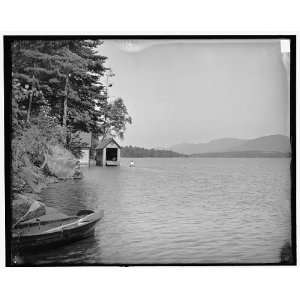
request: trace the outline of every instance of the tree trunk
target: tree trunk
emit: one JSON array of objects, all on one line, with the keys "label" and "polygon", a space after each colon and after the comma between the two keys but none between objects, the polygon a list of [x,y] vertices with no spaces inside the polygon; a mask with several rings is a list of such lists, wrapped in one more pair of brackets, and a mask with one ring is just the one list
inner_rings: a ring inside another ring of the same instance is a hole
[{"label": "tree trunk", "polygon": [[64,100],[63,115],[63,127],[66,127],[67,123],[67,107],[69,88],[69,74],[67,74],[65,88],[65,96]]},{"label": "tree trunk", "polygon": [[68,130],[67,129],[66,136],[66,141],[65,142],[67,149],[69,149],[71,138],[71,132]]},{"label": "tree trunk", "polygon": [[43,169],[46,165],[48,161],[48,153],[44,152],[44,161],[40,168]]},{"label": "tree trunk", "polygon": [[32,104],[33,94],[33,90],[32,90],[29,97],[29,103],[27,113],[27,118],[26,120],[28,124],[30,121],[30,117]]},{"label": "tree trunk", "polygon": [[34,83],[35,77],[33,74],[32,81],[32,85],[31,92],[29,98],[29,103],[27,113],[27,118],[26,120],[28,124],[30,121],[31,110],[32,106],[33,95],[34,87]]}]

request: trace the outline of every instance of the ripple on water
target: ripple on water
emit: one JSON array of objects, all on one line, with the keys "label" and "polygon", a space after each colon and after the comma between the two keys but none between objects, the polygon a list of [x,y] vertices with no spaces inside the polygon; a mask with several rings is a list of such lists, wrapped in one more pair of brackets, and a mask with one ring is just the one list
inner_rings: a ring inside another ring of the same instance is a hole
[{"label": "ripple on water", "polygon": [[268,263],[278,262],[280,250],[285,241],[289,240],[290,232],[290,194],[289,159],[262,158],[258,159],[226,159],[146,158],[135,160],[136,168],[128,168],[129,160],[123,159],[121,168],[103,168],[95,166],[83,169],[84,179],[80,181],[69,181],[55,184],[43,191],[41,196],[47,205],[56,207],[69,214],[75,213],[80,209],[89,208],[93,209],[102,208],[105,212],[104,218],[96,227],[95,236],[54,250],[43,252],[26,257],[26,259],[37,264],[56,263],[184,263]]}]

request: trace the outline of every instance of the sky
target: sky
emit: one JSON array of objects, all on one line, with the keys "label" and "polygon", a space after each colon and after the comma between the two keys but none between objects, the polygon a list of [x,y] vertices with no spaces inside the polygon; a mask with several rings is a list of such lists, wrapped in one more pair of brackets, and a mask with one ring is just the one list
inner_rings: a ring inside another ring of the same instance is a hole
[{"label": "sky", "polygon": [[106,66],[111,68],[115,75],[110,80],[112,86],[109,91],[110,98],[121,97],[124,101],[133,120],[132,125],[128,125],[122,145],[131,145],[150,148],[168,147],[180,143],[194,143],[207,142],[214,139],[229,137],[247,139],[274,134],[282,134],[289,135],[289,117],[288,82],[282,58],[280,41],[220,41],[138,40],[104,40],[104,44],[99,47],[99,53],[108,57]]}]

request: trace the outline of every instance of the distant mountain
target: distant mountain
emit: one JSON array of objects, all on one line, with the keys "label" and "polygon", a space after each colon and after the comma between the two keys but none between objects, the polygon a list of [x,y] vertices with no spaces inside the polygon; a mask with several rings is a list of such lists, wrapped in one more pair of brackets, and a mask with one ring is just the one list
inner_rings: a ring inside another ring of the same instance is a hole
[{"label": "distant mountain", "polygon": [[278,152],[287,153],[291,151],[290,141],[288,137],[287,136],[279,135],[269,135],[271,136],[266,136],[255,139],[249,140],[240,145],[231,148],[227,150],[229,151],[273,151]]},{"label": "distant mountain", "polygon": [[170,150],[180,153],[186,154],[188,155],[196,153],[218,152],[226,151],[227,149],[239,146],[243,144],[246,140],[231,138],[225,138],[221,139],[213,140],[207,143],[197,143],[199,144],[186,143],[178,144],[171,147],[170,146]]},{"label": "distant mountain", "polygon": [[170,147],[170,150],[180,153],[187,154],[187,155],[196,154],[216,153],[223,152],[241,152],[245,151],[252,152],[250,151],[279,152],[286,153],[290,152],[290,142],[288,137],[283,135],[269,135],[271,136],[266,136],[255,139],[250,139],[248,140],[244,139],[226,138],[214,140],[210,142],[206,143],[193,144],[189,143],[180,144]]},{"label": "distant mountain", "polygon": [[232,151],[228,152],[217,152],[203,153],[193,154],[189,156],[192,157],[200,157],[229,158],[247,158],[268,157],[291,157],[291,153],[287,152],[267,151]]}]

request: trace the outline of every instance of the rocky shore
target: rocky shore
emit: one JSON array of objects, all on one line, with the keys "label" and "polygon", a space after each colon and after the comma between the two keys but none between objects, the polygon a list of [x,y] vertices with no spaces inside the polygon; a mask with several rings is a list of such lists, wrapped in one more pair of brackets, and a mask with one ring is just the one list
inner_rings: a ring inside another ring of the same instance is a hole
[{"label": "rocky shore", "polygon": [[73,154],[60,145],[52,145],[48,154],[43,168],[39,168],[33,165],[28,158],[24,157],[24,165],[18,173],[12,175],[12,224],[16,224],[16,223],[34,218],[37,218],[47,213],[47,207],[42,203],[38,194],[51,183],[55,183],[62,180],[67,180],[80,177],[78,161],[73,155]]}]

